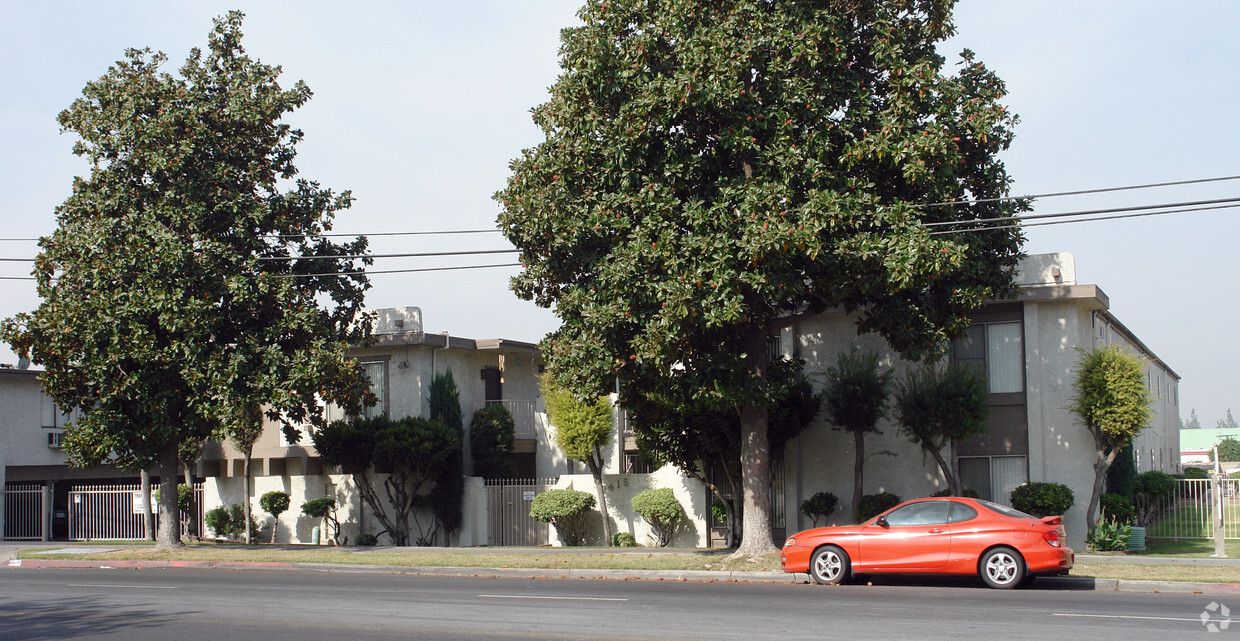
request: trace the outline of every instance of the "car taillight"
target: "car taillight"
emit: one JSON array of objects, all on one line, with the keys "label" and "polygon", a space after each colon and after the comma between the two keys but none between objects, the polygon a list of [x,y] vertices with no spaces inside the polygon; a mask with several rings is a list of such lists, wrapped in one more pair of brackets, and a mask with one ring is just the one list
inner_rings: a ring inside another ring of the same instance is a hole
[{"label": "car taillight", "polygon": [[1051,530],[1044,533],[1043,538],[1047,543],[1053,546],[1058,547],[1061,545],[1059,533],[1055,530]]}]

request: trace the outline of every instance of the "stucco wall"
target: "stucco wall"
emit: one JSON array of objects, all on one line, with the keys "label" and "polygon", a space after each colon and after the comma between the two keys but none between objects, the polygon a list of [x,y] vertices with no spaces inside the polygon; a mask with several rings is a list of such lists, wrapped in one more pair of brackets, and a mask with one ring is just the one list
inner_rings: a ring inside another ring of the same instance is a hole
[{"label": "stucco wall", "polygon": [[[709,532],[704,516],[707,512],[706,489],[698,482],[683,476],[673,466],[666,466],[649,474],[604,475],[605,491],[613,532],[630,532],[639,546],[648,546],[652,544],[650,527],[643,518],[632,510],[631,500],[636,494],[647,489],[670,488],[686,513],[686,517],[676,532],[669,545],[673,547],[707,547]],[[555,487],[587,492],[593,496],[596,494],[593,478],[590,474],[562,475]],[[603,545],[601,521],[594,518],[588,540],[591,545]],[[551,527],[550,536],[552,545],[559,546],[563,545],[555,530]]]}]

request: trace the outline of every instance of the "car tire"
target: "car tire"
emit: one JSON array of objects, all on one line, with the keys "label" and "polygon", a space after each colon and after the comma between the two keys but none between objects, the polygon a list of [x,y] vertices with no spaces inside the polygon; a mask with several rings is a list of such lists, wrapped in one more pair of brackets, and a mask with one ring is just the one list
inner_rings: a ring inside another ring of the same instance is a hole
[{"label": "car tire", "polygon": [[1026,572],[1025,564],[1019,553],[1009,547],[998,547],[988,551],[979,559],[978,569],[980,576],[987,586],[997,589],[1012,589],[1024,583]]},{"label": "car tire", "polygon": [[850,567],[850,560],[847,554],[839,547],[832,545],[827,545],[816,550],[811,558],[809,570],[809,574],[817,583],[827,585],[836,585],[841,584],[849,578],[851,572]]}]

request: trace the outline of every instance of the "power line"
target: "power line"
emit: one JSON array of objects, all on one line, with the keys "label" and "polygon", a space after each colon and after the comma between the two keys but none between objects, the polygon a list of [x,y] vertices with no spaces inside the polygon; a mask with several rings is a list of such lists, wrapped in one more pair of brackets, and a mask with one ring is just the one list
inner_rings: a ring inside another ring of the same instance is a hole
[{"label": "power line", "polygon": [[[520,267],[521,263],[472,265],[459,266],[420,268],[389,270],[374,270],[343,272],[333,272],[306,274],[275,274],[274,277],[281,278],[338,277],[360,275],[391,274],[404,273],[431,272],[468,270],[479,269],[513,267]],[[20,277],[0,276],[0,280],[23,280],[30,281],[37,280],[33,277]]]},{"label": "power line", "polygon": [[388,258],[421,257],[432,257],[510,253],[518,253],[518,249],[505,249],[503,250],[484,250],[441,252],[413,253],[383,254],[340,255],[318,256],[292,256],[282,257],[278,256],[257,258],[261,261],[271,261],[309,259],[339,259]]},{"label": "power line", "polygon": [[[1130,218],[1134,218],[1172,214],[1208,211],[1236,208],[1240,208],[1240,203],[1235,204],[1221,205],[1150,212],[1124,214],[1109,216],[1099,216],[1074,220],[1054,220],[1046,222],[1023,224],[985,225],[961,229],[930,232],[930,236],[961,233],[1032,227],[1089,222]],[[990,219],[996,221],[1009,220],[1013,219]]]},{"label": "power line", "polygon": [[1142,184],[1118,187],[1100,188],[1029,195],[988,198],[983,199],[950,201],[913,205],[915,207],[930,207],[956,205],[968,205],[981,203],[1028,199],[1036,199],[1077,195],[1084,195],[1164,187],[1227,181],[1240,180],[1240,176],[1226,176],[1222,177]]},{"label": "power line", "polygon": [[1202,205],[1210,205],[1240,202],[1240,197],[1232,198],[1218,199],[1149,205],[1140,205],[1048,214],[1037,214],[1033,215],[950,221],[943,221],[924,223],[928,227],[935,227],[953,225],[967,225],[979,223],[1020,221],[1095,215],[1133,211],[1142,211],[1178,207],[1190,207]]}]

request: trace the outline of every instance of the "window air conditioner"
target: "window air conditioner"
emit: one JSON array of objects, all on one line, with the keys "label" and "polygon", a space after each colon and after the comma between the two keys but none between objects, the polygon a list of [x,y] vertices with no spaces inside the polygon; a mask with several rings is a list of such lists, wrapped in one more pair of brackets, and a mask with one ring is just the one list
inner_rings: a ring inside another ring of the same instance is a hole
[{"label": "window air conditioner", "polygon": [[62,442],[63,432],[59,431],[47,433],[47,446],[51,449],[60,449],[62,446]]}]

